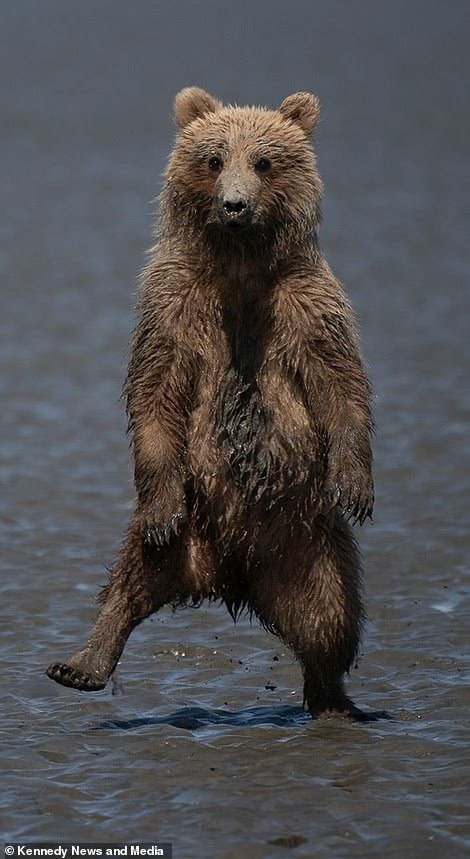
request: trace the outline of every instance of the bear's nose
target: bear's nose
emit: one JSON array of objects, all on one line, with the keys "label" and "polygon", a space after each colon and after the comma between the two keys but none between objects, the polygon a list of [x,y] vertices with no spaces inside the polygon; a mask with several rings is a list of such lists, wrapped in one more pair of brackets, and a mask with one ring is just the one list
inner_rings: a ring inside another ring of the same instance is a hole
[{"label": "bear's nose", "polygon": [[223,207],[224,211],[231,219],[235,219],[240,217],[247,210],[248,204],[246,200],[241,197],[236,197],[238,198],[225,199],[223,203]]}]

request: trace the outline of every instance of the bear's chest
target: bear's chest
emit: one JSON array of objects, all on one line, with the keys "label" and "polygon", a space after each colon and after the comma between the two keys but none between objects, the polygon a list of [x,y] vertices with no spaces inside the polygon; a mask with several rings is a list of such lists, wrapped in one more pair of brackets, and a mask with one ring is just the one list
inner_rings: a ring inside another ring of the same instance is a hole
[{"label": "bear's chest", "polygon": [[265,438],[267,430],[268,418],[260,389],[255,379],[248,380],[237,368],[232,366],[228,370],[219,384],[213,407],[213,418],[217,442],[231,462],[254,458],[257,450]]}]

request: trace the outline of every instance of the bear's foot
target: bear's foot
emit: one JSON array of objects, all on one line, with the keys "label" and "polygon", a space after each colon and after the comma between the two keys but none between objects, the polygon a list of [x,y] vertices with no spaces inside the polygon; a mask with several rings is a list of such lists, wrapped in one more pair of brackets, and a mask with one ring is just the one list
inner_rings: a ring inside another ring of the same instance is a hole
[{"label": "bear's foot", "polygon": [[367,723],[382,720],[389,720],[392,718],[385,710],[375,711],[363,711],[351,701],[349,701],[348,706],[340,710],[336,709],[326,712],[327,715],[332,714],[332,715],[337,714],[347,718],[354,722]]},{"label": "bear's foot", "polygon": [[306,703],[312,718],[335,716],[346,718],[352,721],[364,723],[373,722],[380,720],[389,720],[392,718],[385,710],[375,711],[364,711],[357,707],[351,699],[342,693],[340,693],[336,696],[329,696],[327,701],[314,700]]},{"label": "bear's foot", "polygon": [[338,717],[348,719],[353,722],[364,723],[369,723],[381,720],[391,720],[392,716],[384,710],[376,711],[364,711],[354,705],[346,708],[327,707],[329,708],[316,708],[310,711],[312,718],[319,718]]},{"label": "bear's foot", "polygon": [[97,651],[89,644],[86,648],[73,655],[67,662],[51,664],[46,672],[48,677],[65,686],[83,691],[98,691],[104,688],[115,666],[115,661],[108,659],[105,653]]},{"label": "bear's foot", "polygon": [[106,684],[100,677],[92,675],[65,663],[53,663],[48,668],[46,672],[48,677],[64,686],[87,692],[103,690]]}]

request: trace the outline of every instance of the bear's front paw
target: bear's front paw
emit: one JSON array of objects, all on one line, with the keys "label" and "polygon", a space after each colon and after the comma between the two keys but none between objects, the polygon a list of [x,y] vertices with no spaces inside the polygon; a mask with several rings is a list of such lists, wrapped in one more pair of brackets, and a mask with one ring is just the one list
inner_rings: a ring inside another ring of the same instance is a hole
[{"label": "bear's front paw", "polygon": [[346,490],[342,492],[340,503],[344,514],[349,521],[353,524],[360,523],[358,524],[363,525],[367,517],[372,520],[372,516],[374,501],[374,493],[372,480],[370,478],[360,483],[354,482],[347,486]]},{"label": "bear's front paw", "polygon": [[349,472],[343,471],[331,476],[326,488],[326,496],[329,507],[339,506],[344,516],[353,524],[358,523],[362,525],[368,516],[372,520],[374,500],[374,491],[372,477],[368,474],[362,474],[353,470]]},{"label": "bear's front paw", "polygon": [[157,546],[162,546],[169,543],[172,535],[178,535],[187,520],[187,511],[185,503],[181,503],[172,513],[165,513],[161,506],[156,504],[154,508],[141,510],[141,528],[142,536],[145,542]]}]

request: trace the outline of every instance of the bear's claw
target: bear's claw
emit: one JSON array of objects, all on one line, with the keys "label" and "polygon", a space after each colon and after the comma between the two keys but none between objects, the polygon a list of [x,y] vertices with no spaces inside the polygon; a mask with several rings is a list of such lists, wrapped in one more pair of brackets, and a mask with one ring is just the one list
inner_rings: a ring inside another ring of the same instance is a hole
[{"label": "bear's claw", "polygon": [[64,686],[83,691],[98,691],[105,688],[106,683],[95,678],[90,674],[85,673],[69,665],[61,663],[54,663],[49,666],[46,672],[48,677]]}]

